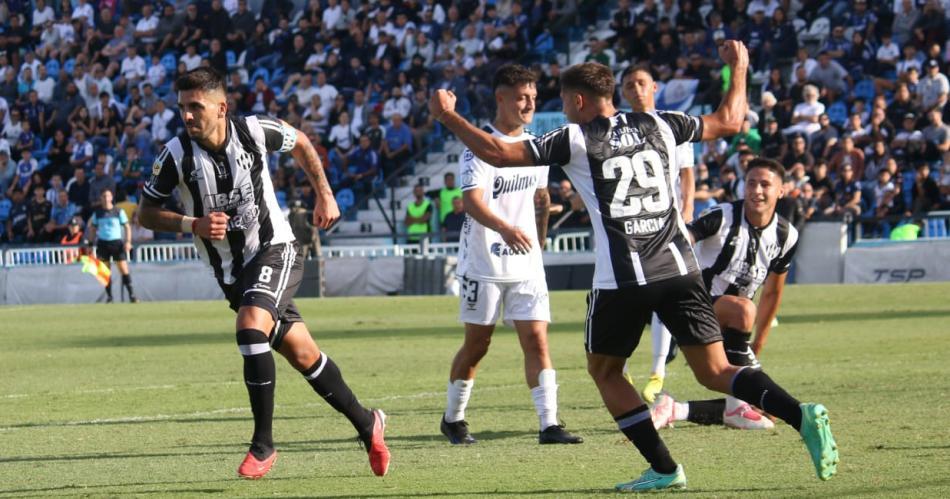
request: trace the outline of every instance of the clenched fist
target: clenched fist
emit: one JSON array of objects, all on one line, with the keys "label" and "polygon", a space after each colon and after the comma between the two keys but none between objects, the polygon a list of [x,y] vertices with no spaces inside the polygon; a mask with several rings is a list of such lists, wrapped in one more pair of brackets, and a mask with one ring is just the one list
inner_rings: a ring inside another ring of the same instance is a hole
[{"label": "clenched fist", "polygon": [[747,70],[749,63],[749,58],[748,51],[744,43],[738,40],[726,40],[719,47],[718,51],[722,60],[734,70]]},{"label": "clenched fist", "polygon": [[447,112],[454,111],[457,98],[454,93],[448,90],[441,89],[434,91],[430,99],[429,106],[430,113],[434,119],[439,120]]}]

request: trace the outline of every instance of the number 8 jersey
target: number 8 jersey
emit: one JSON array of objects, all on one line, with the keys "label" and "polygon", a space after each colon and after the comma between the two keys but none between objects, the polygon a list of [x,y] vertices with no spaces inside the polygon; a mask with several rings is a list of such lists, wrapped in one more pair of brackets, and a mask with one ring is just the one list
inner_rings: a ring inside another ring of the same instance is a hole
[{"label": "number 8 jersey", "polygon": [[700,141],[702,136],[702,119],[675,112],[649,112],[645,113],[618,113],[610,117],[599,117],[583,125],[569,124],[527,142],[534,164],[560,166],[571,180],[590,213],[595,239],[595,270],[593,288],[604,289],[643,285],[698,271],[685,226],[677,210],[675,187],[679,168],[672,160],[677,144]]}]

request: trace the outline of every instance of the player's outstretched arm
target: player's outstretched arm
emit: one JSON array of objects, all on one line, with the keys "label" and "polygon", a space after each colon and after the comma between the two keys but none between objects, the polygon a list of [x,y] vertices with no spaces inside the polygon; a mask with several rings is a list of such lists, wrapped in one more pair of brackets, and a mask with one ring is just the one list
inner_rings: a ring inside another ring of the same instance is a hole
[{"label": "player's outstretched arm", "polygon": [[315,149],[307,136],[301,130],[296,130],[297,138],[291,153],[296,162],[305,172],[316,194],[316,201],[313,216],[313,223],[317,228],[328,229],[340,216],[340,212],[331,188],[327,180],[322,163]]},{"label": "player's outstretched arm", "polygon": [[726,40],[719,48],[720,57],[731,68],[731,76],[730,87],[719,106],[714,113],[703,116],[703,131],[702,140],[706,140],[734,135],[739,132],[748,110],[746,82],[749,62],[748,50],[742,42],[737,40]]},{"label": "player's outstretched arm", "polygon": [[163,208],[159,202],[145,196],[139,208],[139,220],[143,227],[158,232],[174,232],[193,233],[197,236],[211,240],[223,240],[226,235],[229,216],[221,212],[213,212],[208,215],[198,218],[185,216]]},{"label": "player's outstretched arm", "polygon": [[773,321],[776,316],[784,289],[787,273],[770,273],[767,278],[764,284],[763,291],[758,304],[755,325],[755,336],[752,343],[752,349],[756,356],[759,355],[764,346]]},{"label": "player's outstretched arm", "polygon": [[431,116],[442,123],[454,134],[480,159],[496,167],[527,166],[537,166],[534,161],[525,144],[520,142],[509,143],[496,138],[471,124],[455,111],[456,96],[451,91],[439,89],[435,91],[430,99],[429,106]]},{"label": "player's outstretched arm", "polygon": [[694,216],[695,183],[694,176],[694,167],[680,168],[680,182],[682,201],[682,215],[684,222],[688,223],[692,221]]}]

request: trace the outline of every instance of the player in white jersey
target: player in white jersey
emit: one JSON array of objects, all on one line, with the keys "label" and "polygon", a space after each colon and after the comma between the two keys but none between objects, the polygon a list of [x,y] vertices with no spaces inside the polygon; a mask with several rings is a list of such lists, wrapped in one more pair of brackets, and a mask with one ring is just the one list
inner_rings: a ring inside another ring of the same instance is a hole
[{"label": "player in white jersey", "polygon": [[[649,378],[641,393],[643,400],[652,405],[662,389],[665,376],[665,366],[672,359],[669,355],[672,338],[668,330],[660,320],[658,315],[654,313],[651,320],[653,362]],[[678,174],[678,181],[674,182],[676,207],[684,222],[689,223],[693,217],[693,200],[695,187],[694,183],[693,168],[695,161],[692,143],[684,143],[677,146],[673,155],[674,173]],[[625,70],[621,78],[621,92],[624,98],[635,112],[650,112],[655,110],[655,97],[658,87],[649,69],[632,66]],[[624,367],[624,374],[629,383],[634,384],[627,363]]]},{"label": "player in white jersey", "polygon": [[[303,262],[289,224],[279,211],[267,164],[268,152],[290,152],[298,166],[303,169],[317,194],[313,220],[316,227],[326,228],[341,215],[316,152],[306,135],[281,121],[265,117],[229,116],[223,77],[211,68],[197,68],[180,76],[175,82],[181,116],[187,131],[167,142],[153,165],[153,174],[145,188],[140,214],[141,225],[156,231],[193,233],[200,256],[211,268],[231,308],[237,313],[236,340],[244,362],[244,378],[255,424],[250,448],[238,470],[239,477],[260,479],[270,470],[277,457],[272,434],[276,372],[272,349],[280,352],[322,398],[351,422],[366,448],[373,473],[381,477],[387,472],[391,455],[384,441],[385,413],[362,406],[343,379],[338,366],[315,344],[292,299],[303,278]],[[178,189],[186,216],[164,209],[163,203]]]},{"label": "player in white jersey", "polygon": [[[779,162],[763,158],[750,160],[747,170],[744,199],[712,208],[688,226],[703,273],[704,281],[713,298],[714,310],[723,332],[725,352],[731,364],[759,368],[757,356],[764,345],[780,303],[786,276],[797,246],[798,230],[774,210],[778,199],[783,196],[784,169]],[[655,427],[660,428],[675,421],[686,420],[701,424],[720,424],[741,429],[770,429],[774,426],[770,419],[762,416],[748,404],[731,396],[721,399],[677,403],[669,395],[661,394],[651,411]],[[757,290],[764,285],[758,308],[752,300]],[[756,339],[750,343],[753,327]]]},{"label": "player in white jersey", "polygon": [[[467,149],[460,159],[461,188],[467,217],[463,226],[458,259],[457,276],[461,282],[460,319],[465,325],[465,338],[452,363],[447,390],[447,405],[439,428],[452,444],[472,444],[476,442],[469,431],[465,415],[479,364],[486,353],[503,305],[505,323],[515,326],[523,351],[525,375],[539,419],[539,444],[581,444],[582,439],[567,432],[557,419],[557,392],[556,375],[547,349],[547,325],[550,321],[548,293],[541,253],[545,241],[550,201],[547,189],[548,167],[532,167],[499,169],[479,159]],[[509,64],[497,69],[493,83],[497,107],[495,121],[484,131],[507,142],[518,142],[535,138],[523,128],[532,121],[537,93],[534,73],[520,65]]]},{"label": "player in white jersey", "polygon": [[614,108],[615,78],[609,67],[594,62],[582,63],[565,70],[560,78],[563,109],[570,123],[530,142],[510,144],[478,129],[454,111],[455,97],[449,90],[435,90],[430,100],[430,112],[479,157],[498,167],[548,165],[561,167],[573,182],[591,216],[595,240],[594,286],[589,296],[586,334],[587,368],[607,408],[621,431],[651,465],[638,479],[615,486],[619,491],[640,491],[684,487],[687,481],[682,466],[676,463],[654,427],[648,407],[622,375],[623,364],[636,348],[644,327],[654,311],[658,313],[676,339],[697,380],[706,387],[752,403],[785,421],[801,434],[819,479],[826,480],[835,474],[838,461],[837,447],[830,430],[827,409],[820,404],[800,403],[760,369],[729,365],[708,291],[703,284],[684,224],[672,205],[672,153],[676,145],[738,134],[747,111],[746,86],[749,53],[741,41],[727,40],[718,49],[731,71],[730,86],[716,112],[698,118],[678,113],[621,113]]}]

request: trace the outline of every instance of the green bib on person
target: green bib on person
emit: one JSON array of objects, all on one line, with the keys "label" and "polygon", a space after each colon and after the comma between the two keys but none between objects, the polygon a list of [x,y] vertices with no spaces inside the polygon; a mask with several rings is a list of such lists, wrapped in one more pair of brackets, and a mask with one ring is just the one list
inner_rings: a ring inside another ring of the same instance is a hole
[{"label": "green bib on person", "polygon": [[[424,216],[431,204],[430,200],[428,198],[424,198],[421,203],[417,204],[413,202],[407,205],[407,211],[408,215],[414,218],[419,218]],[[406,229],[408,234],[424,234],[429,232],[429,223],[427,222],[409,224]]]},{"label": "green bib on person", "polygon": [[890,234],[890,240],[898,241],[917,240],[921,229],[917,224],[909,223],[905,223],[894,228]]}]

